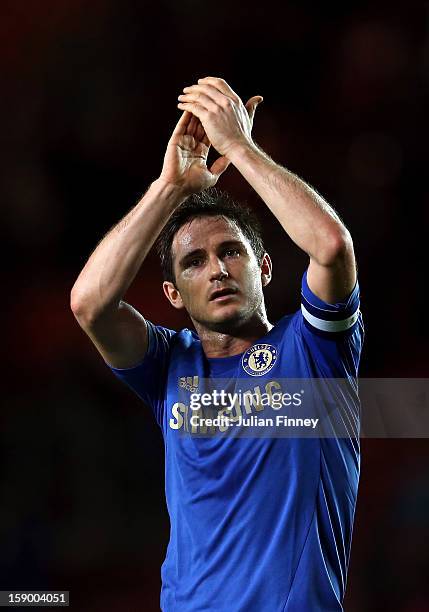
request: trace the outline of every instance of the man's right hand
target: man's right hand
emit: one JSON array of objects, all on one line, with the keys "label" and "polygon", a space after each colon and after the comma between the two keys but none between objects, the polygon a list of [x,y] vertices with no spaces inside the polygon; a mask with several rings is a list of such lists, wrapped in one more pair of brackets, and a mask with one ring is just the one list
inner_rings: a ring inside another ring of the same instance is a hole
[{"label": "man's right hand", "polygon": [[175,186],[186,196],[193,193],[197,193],[215,185],[221,175],[227,168],[230,162],[225,156],[217,158],[209,170],[207,166],[207,160],[210,147],[210,143],[199,119],[188,111],[184,111],[168,143],[161,174],[159,180]]}]

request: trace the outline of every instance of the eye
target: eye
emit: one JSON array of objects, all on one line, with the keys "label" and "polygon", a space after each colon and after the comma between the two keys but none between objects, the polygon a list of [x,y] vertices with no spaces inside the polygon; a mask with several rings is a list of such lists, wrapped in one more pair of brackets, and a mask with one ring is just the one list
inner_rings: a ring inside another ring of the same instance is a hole
[{"label": "eye", "polygon": [[196,258],[191,260],[190,261],[188,265],[191,267],[199,267],[197,266],[201,265],[202,259],[200,258]]},{"label": "eye", "polygon": [[235,248],[230,248],[225,251],[225,255],[228,257],[235,257],[239,255],[240,254],[239,249]]}]

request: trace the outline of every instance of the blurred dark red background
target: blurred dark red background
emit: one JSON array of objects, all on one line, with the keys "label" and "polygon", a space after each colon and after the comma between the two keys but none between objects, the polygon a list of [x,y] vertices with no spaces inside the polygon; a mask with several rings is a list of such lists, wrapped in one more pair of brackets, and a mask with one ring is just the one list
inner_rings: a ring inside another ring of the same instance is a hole
[{"label": "blurred dark red background", "polygon": [[[168,538],[168,521],[163,494],[163,450],[160,432],[142,403],[114,378],[75,321],[69,307],[69,292],[87,257],[106,231],[131,207],[160,172],[165,146],[179,115],[175,101],[182,87],[205,75],[223,76],[244,99],[260,93],[265,97],[255,119],[254,138],[273,158],[311,182],[336,208],[353,234],[358,263],[366,332],[361,377],[427,377],[429,362],[424,298],[427,273],[428,184],[427,179],[427,121],[429,70],[429,9],[426,3],[349,2],[338,4],[299,2],[170,2],[30,0],[26,2],[3,2],[0,34],[2,167],[1,245],[3,253],[4,406],[1,413],[0,589],[70,589],[72,609],[106,612],[159,609],[159,571]],[[429,610],[429,442],[425,440],[371,440],[362,440],[362,473],[345,610],[420,612]],[[307,262],[236,170],[230,168],[219,185],[258,210],[274,265],[274,280],[266,295],[271,321],[298,308],[300,280]],[[156,256],[150,256],[126,298],[152,321],[176,328],[190,323],[169,307],[161,291],[161,276]]]}]

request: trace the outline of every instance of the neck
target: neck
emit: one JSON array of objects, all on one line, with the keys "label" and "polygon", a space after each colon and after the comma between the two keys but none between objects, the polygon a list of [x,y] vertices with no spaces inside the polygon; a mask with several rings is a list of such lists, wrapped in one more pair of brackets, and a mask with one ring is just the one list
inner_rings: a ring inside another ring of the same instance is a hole
[{"label": "neck", "polygon": [[226,328],[221,330],[211,329],[203,324],[193,320],[194,325],[202,344],[205,355],[209,358],[216,357],[227,357],[236,355],[242,353],[246,350],[257,340],[271,330],[273,326],[267,319],[265,312],[261,315],[260,313],[253,318],[240,325],[235,324],[232,329]]}]

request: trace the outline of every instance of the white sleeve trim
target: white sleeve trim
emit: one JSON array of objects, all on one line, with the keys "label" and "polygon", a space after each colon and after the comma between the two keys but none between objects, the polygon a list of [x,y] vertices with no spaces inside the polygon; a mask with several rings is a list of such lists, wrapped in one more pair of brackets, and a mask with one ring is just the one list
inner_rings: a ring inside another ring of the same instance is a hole
[{"label": "white sleeve trim", "polygon": [[342,320],[330,321],[318,318],[313,315],[301,304],[301,309],[303,316],[311,325],[317,329],[328,332],[335,332],[344,331],[352,327],[357,320],[360,312],[359,307],[352,315],[347,318]]}]

